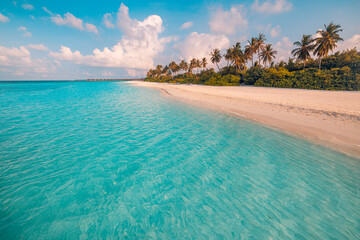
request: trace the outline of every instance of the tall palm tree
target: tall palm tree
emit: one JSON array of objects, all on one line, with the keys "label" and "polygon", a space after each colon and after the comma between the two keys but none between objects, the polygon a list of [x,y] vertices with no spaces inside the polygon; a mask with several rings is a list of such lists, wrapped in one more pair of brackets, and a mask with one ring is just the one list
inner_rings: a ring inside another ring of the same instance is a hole
[{"label": "tall palm tree", "polygon": [[205,69],[207,65],[207,59],[204,57],[202,60],[201,64],[203,69]]},{"label": "tall palm tree", "polygon": [[178,65],[173,61],[169,64],[169,68],[171,72],[171,76],[173,77],[173,72],[175,75],[178,70]]},{"label": "tall palm tree", "polygon": [[163,68],[163,66],[161,65],[157,65],[155,70],[155,74],[158,75],[162,74]]},{"label": "tall palm tree", "polygon": [[218,70],[220,70],[218,64],[221,60],[222,56],[219,49],[215,49],[210,53],[211,59],[211,61],[214,65],[214,62],[217,66]]},{"label": "tall palm tree", "polygon": [[261,58],[263,61],[265,65],[266,68],[266,64],[268,61],[269,65],[273,59],[274,59],[276,54],[277,54],[277,51],[272,49],[272,44],[269,44],[265,45],[265,46],[260,54]]},{"label": "tall palm tree", "polygon": [[232,58],[232,48],[229,48],[226,50],[226,54],[224,54],[224,59],[227,60],[227,66],[229,66],[229,64]]},{"label": "tall palm tree", "polygon": [[245,47],[245,54],[249,57],[247,58],[251,58],[252,62],[252,66],[254,66],[253,56],[256,52],[257,42],[256,43],[256,38],[254,37],[252,37],[250,41],[248,39],[248,43]]},{"label": "tall palm tree", "polygon": [[241,45],[238,41],[234,46],[233,44],[232,50],[231,59],[235,66],[235,68],[237,71],[241,69],[245,66],[247,59],[241,48]]},{"label": "tall palm tree", "polygon": [[201,61],[198,59],[196,59],[196,64],[197,72],[199,72],[199,68],[201,68]]},{"label": "tall palm tree", "polygon": [[266,39],[264,34],[263,33],[259,33],[259,35],[256,39],[255,37],[256,49],[255,47],[257,54],[258,52],[259,66],[261,66],[260,61],[260,55],[263,49],[266,44],[265,43]]},{"label": "tall palm tree", "polygon": [[197,63],[195,58],[191,59],[189,66],[189,72],[192,73],[192,71],[195,67],[196,68]]},{"label": "tall palm tree", "polygon": [[184,61],[186,60],[182,60],[179,65],[179,68],[185,72],[186,72],[188,68],[187,64],[188,63]]},{"label": "tall palm tree", "polygon": [[313,43],[313,40],[311,35],[303,35],[301,40],[300,42],[298,41],[294,42],[294,45],[298,47],[294,49],[293,49],[291,53],[292,53],[294,57],[295,57],[299,60],[303,61],[303,67],[305,70],[305,65],[307,60],[311,57],[310,54],[310,52],[314,50],[315,46]]},{"label": "tall palm tree", "polygon": [[342,30],[340,25],[337,25],[332,22],[328,25],[324,24],[325,30],[320,30],[316,32],[321,36],[316,38],[315,39],[315,43],[316,41],[314,53],[315,54],[319,57],[319,69],[321,69],[321,62],[322,58],[327,56],[329,52],[329,51],[333,51],[337,46],[337,42],[339,41],[343,41],[339,34]]}]

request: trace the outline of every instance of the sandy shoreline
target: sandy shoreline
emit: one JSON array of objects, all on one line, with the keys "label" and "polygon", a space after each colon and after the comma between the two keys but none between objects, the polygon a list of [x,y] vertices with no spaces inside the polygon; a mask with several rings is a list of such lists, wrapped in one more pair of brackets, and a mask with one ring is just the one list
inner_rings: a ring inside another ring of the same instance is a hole
[{"label": "sandy shoreline", "polygon": [[301,89],[282,89],[255,87],[250,86],[228,87],[201,86],[199,85],[181,85],[161,83],[141,82],[132,82],[133,85],[160,89],[167,96],[184,102],[218,110],[252,120],[273,127],[283,130],[288,133],[303,137],[316,143],[321,144],[350,155],[360,158],[360,92],[330,91],[305,90]]}]

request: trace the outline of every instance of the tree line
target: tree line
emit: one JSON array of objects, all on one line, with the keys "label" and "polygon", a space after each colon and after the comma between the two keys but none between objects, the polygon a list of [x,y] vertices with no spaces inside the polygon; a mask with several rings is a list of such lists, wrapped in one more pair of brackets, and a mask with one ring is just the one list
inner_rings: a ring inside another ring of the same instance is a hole
[{"label": "tree line", "polygon": [[[294,48],[291,52],[294,58],[289,58],[288,62],[282,61],[275,63],[274,60],[278,51],[273,49],[272,44],[267,44],[265,35],[261,33],[256,37],[251,38],[243,49],[239,42],[227,49],[223,55],[219,49],[213,49],[210,54],[210,60],[217,68],[217,73],[213,68],[207,69],[208,62],[206,56],[202,59],[191,59],[189,63],[183,60],[178,64],[174,61],[164,67],[158,64],[155,69],[150,69],[147,74],[146,81],[152,81],[176,83],[189,83],[211,85],[238,85],[243,84],[259,86],[301,88],[335,90],[360,90],[360,53],[355,49],[338,52],[328,55],[336,49],[338,42],[343,41],[339,34],[342,30],[341,26],[332,22],[324,25],[324,29],[318,30],[315,39],[310,35],[303,35],[300,41],[294,42]],[[222,68],[218,67],[222,60],[226,60],[226,66]],[[311,55],[318,57],[314,60]]]}]

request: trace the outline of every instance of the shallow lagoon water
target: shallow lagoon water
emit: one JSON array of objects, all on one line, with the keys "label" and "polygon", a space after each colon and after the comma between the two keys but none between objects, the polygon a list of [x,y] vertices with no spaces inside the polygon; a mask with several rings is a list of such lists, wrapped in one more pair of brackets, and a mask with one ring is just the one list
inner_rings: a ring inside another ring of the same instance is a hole
[{"label": "shallow lagoon water", "polygon": [[360,239],[360,160],[282,133],[257,124],[219,113],[170,101],[164,98],[155,90],[131,86],[127,83],[109,82],[46,82],[42,83],[0,83],[0,239],[221,239]]}]

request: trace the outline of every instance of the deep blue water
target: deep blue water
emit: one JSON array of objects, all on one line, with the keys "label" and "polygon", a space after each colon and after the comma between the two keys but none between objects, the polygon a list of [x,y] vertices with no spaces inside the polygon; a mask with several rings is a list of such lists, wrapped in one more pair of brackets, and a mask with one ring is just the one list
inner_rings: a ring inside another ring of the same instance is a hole
[{"label": "deep blue water", "polygon": [[0,239],[273,239],[360,239],[360,160],[333,151],[250,122],[222,114],[170,101],[164,98],[155,90],[131,86],[127,83],[105,82],[48,82],[44,83],[0,83]]}]

